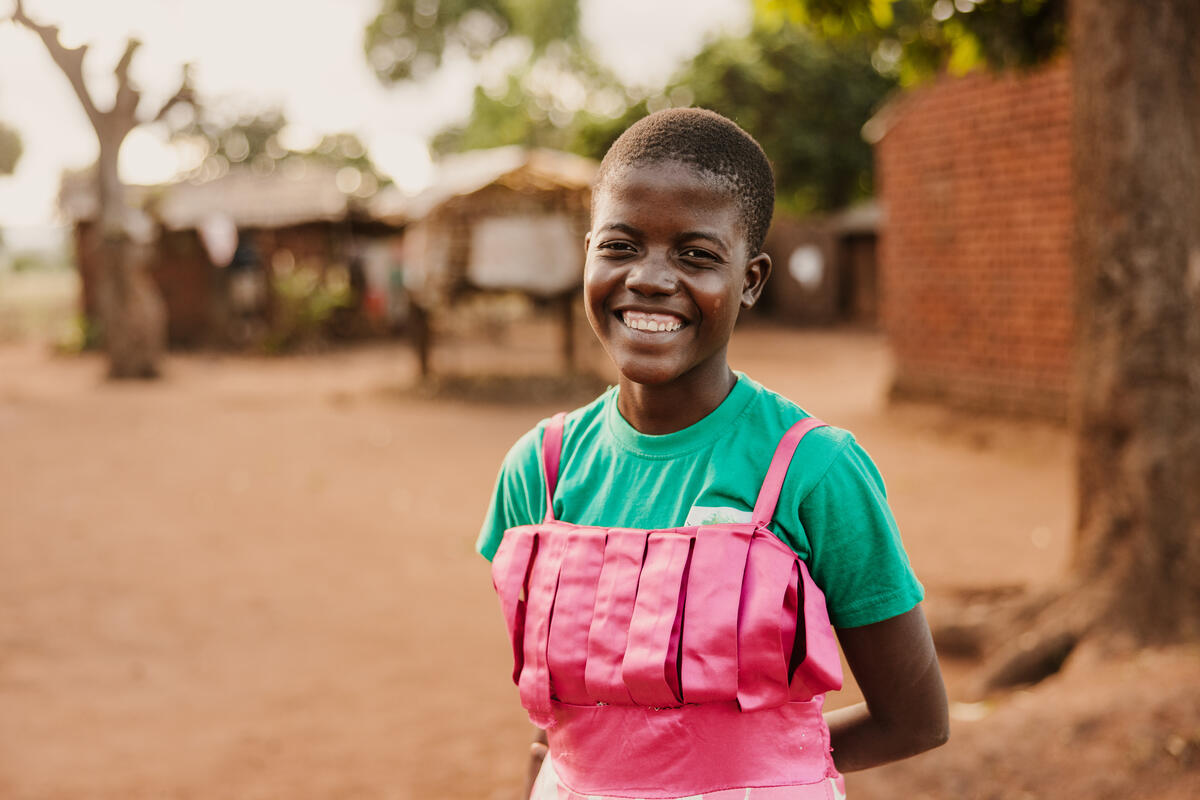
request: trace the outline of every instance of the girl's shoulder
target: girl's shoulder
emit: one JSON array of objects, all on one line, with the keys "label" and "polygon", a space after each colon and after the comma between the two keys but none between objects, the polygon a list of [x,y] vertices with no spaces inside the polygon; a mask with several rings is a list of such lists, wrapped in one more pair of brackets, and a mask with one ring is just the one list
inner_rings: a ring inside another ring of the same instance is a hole
[{"label": "girl's shoulder", "polygon": [[[791,399],[739,373],[739,378],[752,386],[756,394],[755,401],[748,407],[747,412],[739,422],[742,429],[761,431],[761,438],[777,444],[788,430],[798,422],[816,416]],[[797,456],[819,460],[824,456],[831,458],[854,443],[854,435],[849,431],[824,418],[818,418],[825,424],[806,433],[797,449]]]},{"label": "girl's shoulder", "polygon": [[[589,403],[567,412],[565,416],[563,432],[563,452],[570,452],[570,445],[596,426],[602,419],[607,406],[615,400],[616,387],[610,386],[606,391]],[[552,418],[547,417],[540,420],[531,428],[519,437],[505,456],[504,464],[506,468],[524,471],[539,469],[543,440],[546,429]]]}]

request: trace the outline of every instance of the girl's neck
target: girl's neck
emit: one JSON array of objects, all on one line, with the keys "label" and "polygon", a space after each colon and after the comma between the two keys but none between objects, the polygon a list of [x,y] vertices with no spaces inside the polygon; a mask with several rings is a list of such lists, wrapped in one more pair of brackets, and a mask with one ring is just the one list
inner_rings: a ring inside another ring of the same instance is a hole
[{"label": "girl's neck", "polygon": [[650,385],[637,383],[621,378],[619,382],[618,407],[622,417],[638,432],[649,435],[662,435],[676,432],[695,424],[715,410],[731,392],[736,382],[735,374],[725,365],[722,373],[712,380],[690,381],[676,381],[666,385]]}]

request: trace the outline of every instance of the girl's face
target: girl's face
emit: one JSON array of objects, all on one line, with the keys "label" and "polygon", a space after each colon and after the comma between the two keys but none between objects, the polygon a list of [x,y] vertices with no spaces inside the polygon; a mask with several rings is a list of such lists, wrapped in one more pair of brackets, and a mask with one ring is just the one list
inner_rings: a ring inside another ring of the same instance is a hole
[{"label": "girl's face", "polygon": [[597,193],[592,211],[592,228],[586,239],[585,305],[590,323],[624,380],[649,386],[702,387],[727,380],[726,348],[740,309],[754,304],[771,267],[768,257],[760,253],[751,258],[735,200],[695,168],[676,161],[627,168],[609,177]]}]

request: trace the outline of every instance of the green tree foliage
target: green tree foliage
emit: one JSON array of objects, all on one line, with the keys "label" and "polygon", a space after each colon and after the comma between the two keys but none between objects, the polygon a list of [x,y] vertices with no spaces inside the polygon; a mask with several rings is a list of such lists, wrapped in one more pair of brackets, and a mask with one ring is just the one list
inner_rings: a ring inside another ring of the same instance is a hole
[{"label": "green tree foliage", "polygon": [[431,145],[438,154],[514,144],[580,150],[572,144],[585,120],[619,114],[631,103],[619,81],[592,57],[580,34],[579,0],[487,0],[478,3],[461,0],[381,0],[380,12],[365,31],[364,50],[377,76],[385,83],[423,78],[454,54],[479,60],[503,42],[520,44],[506,52],[507,59],[524,48],[524,55],[505,73],[476,87],[472,113],[464,123],[448,127],[437,135]]},{"label": "green tree foliage", "polygon": [[520,37],[530,42],[533,58],[537,58],[552,44],[565,41],[577,43],[579,39],[579,0],[381,0],[380,11],[365,31],[364,48],[368,60],[378,77],[386,83],[423,77],[441,65],[448,54],[458,53],[477,60],[500,41],[508,37]]},{"label": "green tree foliage", "polygon": [[958,75],[985,63],[996,68],[1022,68],[1042,62],[1061,50],[1066,40],[1066,0],[755,0],[757,11],[766,18],[796,23],[830,39],[858,38],[875,44],[874,63],[879,70],[897,73],[902,84],[910,85],[945,69]]},{"label": "green tree foliage", "polygon": [[715,110],[737,121],[759,140],[776,170],[779,205],[795,212],[822,211],[841,207],[871,192],[872,153],[860,134],[861,127],[896,83],[872,67],[870,48],[860,41],[822,42],[793,25],[759,23],[745,36],[723,36],[708,43],[662,90],[648,97],[636,95],[605,74],[584,75],[579,79],[592,100],[572,113],[556,105],[556,98],[526,90],[527,73],[513,73],[501,93],[477,88],[471,115],[465,124],[445,130],[434,140],[434,151],[441,153],[511,144],[556,147],[599,159],[625,128],[652,110],[673,105],[694,105]]},{"label": "green tree foliage", "polygon": [[439,133],[432,142],[432,149],[438,154],[514,144],[562,149],[592,156],[601,155],[608,144],[598,150],[592,143],[597,125],[602,129],[612,126],[614,118],[623,118],[636,100],[611,72],[599,65],[586,52],[563,45],[552,45],[542,56],[519,65],[504,77],[497,86],[477,86],[471,113],[464,123],[450,126]]},{"label": "green tree foliage", "polygon": [[435,154],[442,155],[470,150],[518,144],[530,146],[562,148],[565,141],[565,132],[548,121],[545,110],[534,103],[531,96],[521,90],[519,75],[511,75],[506,78],[507,88],[497,97],[480,86],[475,87],[471,115],[464,124],[449,126],[438,132],[429,145]]},{"label": "green tree foliage", "polygon": [[14,171],[23,151],[23,145],[20,137],[16,130],[0,122],[0,175],[10,174]]},{"label": "green tree foliage", "polygon": [[759,23],[744,37],[723,37],[711,42],[685,67],[668,88],[665,96],[675,101],[690,99],[693,105],[712,109],[735,120],[759,140],[775,168],[779,205],[800,212],[836,209],[871,193],[872,160],[870,146],[861,138],[861,128],[896,83],[872,68],[869,48],[858,42],[822,43],[793,25],[773,26]]},{"label": "green tree foliage", "polygon": [[872,67],[873,43],[855,40],[822,41],[764,8],[748,35],[720,37],[712,41],[659,92],[649,93],[625,87],[590,55],[579,34],[578,3],[541,0],[508,0],[475,4],[430,0],[383,0],[381,11],[366,32],[366,52],[377,74],[386,81],[410,79],[440,64],[450,48],[478,58],[507,36],[529,42],[529,57],[500,80],[476,87],[471,114],[465,122],[440,131],[431,145],[437,154],[515,144],[558,148],[598,158],[627,126],[650,111],[675,104],[708,107],[735,119],[760,140],[776,169],[780,205],[798,212],[836,209],[871,192],[872,156],[859,131],[896,80]]}]

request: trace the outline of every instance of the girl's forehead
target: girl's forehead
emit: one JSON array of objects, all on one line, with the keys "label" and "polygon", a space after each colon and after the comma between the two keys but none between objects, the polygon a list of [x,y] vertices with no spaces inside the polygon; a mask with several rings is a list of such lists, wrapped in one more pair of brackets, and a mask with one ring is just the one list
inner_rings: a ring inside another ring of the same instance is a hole
[{"label": "girl's forehead", "polygon": [[748,248],[743,209],[736,194],[726,181],[690,164],[675,162],[658,162],[624,167],[605,176],[596,188],[591,209],[591,230],[596,232],[610,228],[636,230],[646,235],[675,237],[682,233],[704,231],[733,247],[743,244]]},{"label": "girl's forehead", "polygon": [[674,159],[638,162],[622,166],[605,174],[596,188],[596,193],[619,193],[651,182],[665,189],[675,184],[679,189],[686,189],[702,186],[710,190],[727,192],[729,187],[718,176],[696,164]]},{"label": "girl's forehead", "polygon": [[603,176],[593,195],[592,214],[613,209],[614,205],[623,207],[631,203],[637,205],[647,201],[664,206],[672,204],[684,204],[696,211],[705,210],[724,214],[728,211],[738,214],[740,210],[737,196],[727,182],[695,165],[673,161],[664,161],[627,166]]}]

